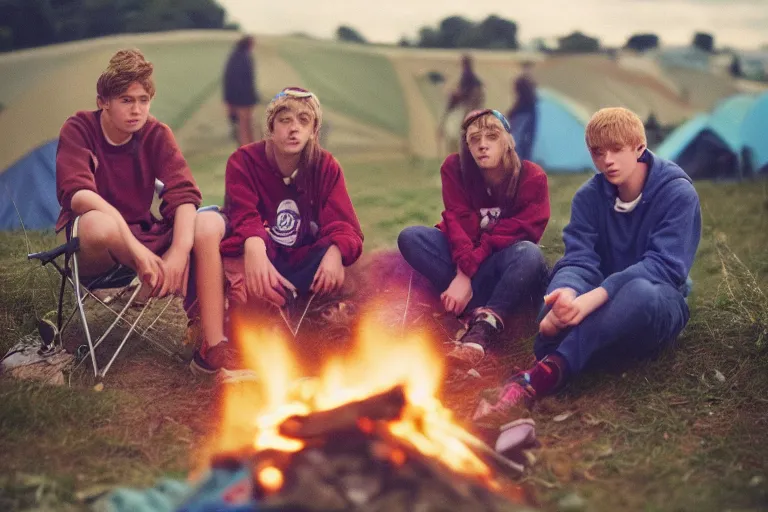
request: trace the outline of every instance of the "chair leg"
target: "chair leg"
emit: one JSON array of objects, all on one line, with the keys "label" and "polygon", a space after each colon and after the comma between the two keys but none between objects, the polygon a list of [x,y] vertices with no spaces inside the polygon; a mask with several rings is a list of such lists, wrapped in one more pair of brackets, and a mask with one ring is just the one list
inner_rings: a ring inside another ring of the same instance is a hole
[{"label": "chair leg", "polygon": [[[99,376],[104,377],[109,370],[130,336],[134,331],[143,314],[147,311],[152,302],[152,298],[149,298],[143,308],[139,313],[121,342],[119,346],[108,363],[100,373]],[[130,298],[129,303],[133,301],[133,297]],[[113,324],[117,322],[120,318],[117,318]],[[136,292],[134,292],[135,297]],[[122,311],[121,316],[122,318]]]},{"label": "chair leg", "polygon": [[[116,318],[104,332],[97,341],[94,345],[94,349],[98,347],[101,343],[110,333],[116,325],[120,320],[124,320],[123,317],[124,314],[132,305],[141,288],[139,285],[134,291],[120,312],[116,314]],[[143,309],[139,316],[140,317],[143,313]],[[149,304],[149,301],[146,303]]]},{"label": "chair leg", "polygon": [[166,302],[165,306],[163,308],[157,316],[140,334],[141,336],[145,336],[148,331],[154,326],[156,322],[160,319],[172,302],[174,298],[169,298]]},{"label": "chair leg", "polygon": [[86,317],[83,305],[84,301],[81,291],[77,253],[73,253],[72,258],[73,261],[72,270],[74,281],[73,285],[75,293],[77,305],[80,314],[80,318],[89,348],[95,377],[99,377],[99,372],[95,354],[95,348],[92,342],[91,336]]}]

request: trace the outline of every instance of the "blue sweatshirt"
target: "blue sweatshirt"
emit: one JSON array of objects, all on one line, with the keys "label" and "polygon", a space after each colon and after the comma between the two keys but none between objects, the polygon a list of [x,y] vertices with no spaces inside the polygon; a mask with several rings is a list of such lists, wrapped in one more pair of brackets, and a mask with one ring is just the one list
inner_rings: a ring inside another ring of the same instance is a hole
[{"label": "blue sweatshirt", "polygon": [[573,198],[570,222],[563,231],[565,256],[555,265],[548,292],[560,287],[569,287],[583,293],[601,285],[612,298],[620,288],[632,279],[643,278],[655,284],[667,283],[685,294],[685,282],[691,268],[701,235],[701,216],[698,196],[689,176],[676,163],[657,157],[647,150],[638,160],[647,164],[649,170],[639,204],[630,212],[617,212],[614,208],[618,189],[606,180],[602,174],[598,174],[582,185]]}]

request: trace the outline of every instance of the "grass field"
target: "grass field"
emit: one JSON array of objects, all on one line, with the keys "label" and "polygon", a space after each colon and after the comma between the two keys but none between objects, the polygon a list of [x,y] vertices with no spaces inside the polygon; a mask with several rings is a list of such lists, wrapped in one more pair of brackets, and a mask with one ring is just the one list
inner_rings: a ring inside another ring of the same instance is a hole
[{"label": "grass field", "polygon": [[[661,359],[605,375],[589,374],[556,397],[545,400],[533,413],[543,445],[536,453],[538,461],[522,484],[544,510],[559,510],[561,499],[577,493],[586,503],[582,510],[608,511],[623,510],[766,510],[768,501],[768,300],[757,288],[768,289],[768,182],[732,184],[697,183],[703,206],[705,233],[693,273],[692,319],[676,351],[662,355]],[[12,510],[35,506],[77,510],[83,497],[113,485],[149,486],[162,476],[183,477],[192,466],[201,444],[215,423],[217,389],[212,383],[193,379],[183,364],[135,342],[118,361],[100,393],[92,390],[93,380],[83,369],[73,374],[71,387],[55,388],[0,378],[0,449],[4,459],[0,473],[0,510]],[[439,219],[440,206],[438,162],[394,160],[380,163],[343,162],[348,184],[366,235],[366,252],[393,247],[397,232],[407,224],[432,224]],[[22,235],[0,232],[0,350],[5,350],[21,335],[32,330],[35,317],[52,308],[53,299],[45,273],[23,260],[27,250]],[[542,242],[550,262],[561,254],[560,232],[568,220],[571,195],[587,176],[551,176],[552,219]],[[528,364],[530,340],[521,340],[508,357],[511,366]],[[447,402],[464,418],[474,404],[448,395]],[[179,339],[183,334],[183,318],[177,311],[166,335]],[[34,233],[29,242],[35,250],[51,245],[52,236]],[[218,178],[197,173],[201,185],[215,197]],[[571,413],[564,421],[553,420],[564,413]]]},{"label": "grass field", "polygon": [[180,129],[189,118],[220,85],[222,71],[231,47],[230,41],[216,41],[212,42],[143,45],[141,49],[156,68],[154,76],[158,93],[152,105],[153,115],[162,120],[174,130]]}]

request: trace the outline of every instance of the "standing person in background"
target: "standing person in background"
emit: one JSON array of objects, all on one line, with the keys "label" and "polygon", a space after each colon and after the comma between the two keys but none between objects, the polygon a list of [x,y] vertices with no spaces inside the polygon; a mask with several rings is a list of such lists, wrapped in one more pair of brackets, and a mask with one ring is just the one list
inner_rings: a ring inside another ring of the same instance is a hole
[{"label": "standing person in background", "polygon": [[485,92],[483,83],[473,70],[473,58],[466,53],[462,58],[462,73],[457,87],[451,94],[445,112],[440,120],[438,128],[438,149],[442,150],[442,140],[446,139],[448,153],[455,153],[459,151],[461,133],[461,125],[465,117],[470,111],[483,109],[485,99]]},{"label": "standing person in background", "polygon": [[512,127],[512,132],[517,145],[517,152],[522,160],[531,160],[536,129],[536,84],[532,76],[533,62],[527,61],[522,64],[522,73],[513,83],[513,95],[517,99],[507,115]]},{"label": "standing person in background", "polygon": [[[257,140],[254,135],[253,120],[253,109],[259,102],[259,96],[255,84],[255,66],[252,54],[255,43],[253,36],[244,36],[236,44],[228,59],[224,73],[224,100],[227,106],[229,118],[233,126],[234,136],[240,146],[248,144]],[[260,132],[257,138],[261,138]]]}]

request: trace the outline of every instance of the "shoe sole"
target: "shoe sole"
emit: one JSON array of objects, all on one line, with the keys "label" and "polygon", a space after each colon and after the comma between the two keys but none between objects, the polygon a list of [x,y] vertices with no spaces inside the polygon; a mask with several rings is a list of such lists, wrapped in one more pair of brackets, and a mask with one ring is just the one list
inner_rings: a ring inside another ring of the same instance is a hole
[{"label": "shoe sole", "polygon": [[223,383],[227,383],[250,382],[259,381],[260,379],[258,375],[255,371],[246,369],[236,370],[221,369],[217,374],[217,378]]},{"label": "shoe sole", "polygon": [[196,376],[200,376],[209,377],[217,374],[221,370],[212,370],[205,368],[200,365],[193,359],[189,364],[189,368],[192,374]]},{"label": "shoe sole", "polygon": [[[485,359],[485,350],[478,345],[477,344],[478,349],[475,350],[477,357],[471,361],[451,353],[446,354],[446,364],[451,367],[462,370],[469,370],[473,369]],[[465,345],[477,345],[473,343],[468,343]]]}]

